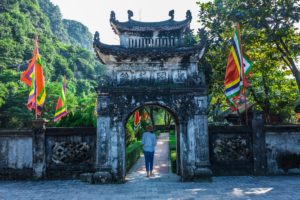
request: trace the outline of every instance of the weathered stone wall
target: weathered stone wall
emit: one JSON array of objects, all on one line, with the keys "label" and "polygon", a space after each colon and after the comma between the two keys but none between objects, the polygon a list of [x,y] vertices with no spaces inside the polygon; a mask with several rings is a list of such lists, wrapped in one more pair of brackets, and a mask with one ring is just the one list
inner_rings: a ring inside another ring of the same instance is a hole
[{"label": "weathered stone wall", "polygon": [[252,133],[251,127],[243,126],[209,126],[210,150],[210,156],[213,174],[216,175],[244,175],[253,174],[252,143],[251,137]]},{"label": "weathered stone wall", "polygon": [[96,140],[96,128],[43,128],[43,120],[36,120],[32,129],[0,129],[0,179],[20,179],[43,178],[70,178],[79,177],[79,174],[85,172],[95,172]]},{"label": "weathered stone wall", "polygon": [[46,178],[66,178],[79,177],[80,173],[87,172],[93,172],[94,170],[96,150],[96,128],[46,128],[46,139],[45,143],[46,155]]},{"label": "weathered stone wall", "polygon": [[300,131],[299,127],[295,126],[272,126],[274,127],[267,126],[265,129],[266,138],[267,160],[267,167],[268,165],[267,173],[276,175],[287,174],[300,174]]},{"label": "weathered stone wall", "polygon": [[12,179],[10,178],[17,179],[28,178],[32,176],[32,162],[33,158],[32,151],[32,129],[0,129],[0,178],[3,179]]}]

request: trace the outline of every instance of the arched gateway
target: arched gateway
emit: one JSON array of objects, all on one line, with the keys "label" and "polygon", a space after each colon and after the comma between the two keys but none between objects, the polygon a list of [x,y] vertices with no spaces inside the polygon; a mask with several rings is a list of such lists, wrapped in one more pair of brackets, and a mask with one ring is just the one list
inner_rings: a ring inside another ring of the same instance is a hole
[{"label": "arched gateway", "polygon": [[120,45],[107,45],[100,42],[99,33],[95,32],[94,41],[94,48],[100,61],[106,65],[108,69],[106,78],[99,82],[97,117],[97,144],[96,163],[97,175],[108,181],[123,181],[125,177],[125,124],[129,114],[139,107],[146,105],[158,105],[170,111],[176,117],[178,141],[177,154],[180,158],[179,173],[183,180],[189,180],[200,177],[206,177],[211,175],[209,156],[207,117],[206,113],[207,105],[207,98],[204,74],[198,71],[198,61],[203,47],[199,44],[191,45],[189,35],[190,31],[189,26],[192,19],[190,11],[186,12],[186,19],[182,21],[174,21],[174,11],[170,11],[169,15],[171,19],[160,22],[141,22],[131,19],[133,13],[128,10],[128,22],[119,22],[112,10],[110,19],[110,23],[114,31],[120,38]]}]

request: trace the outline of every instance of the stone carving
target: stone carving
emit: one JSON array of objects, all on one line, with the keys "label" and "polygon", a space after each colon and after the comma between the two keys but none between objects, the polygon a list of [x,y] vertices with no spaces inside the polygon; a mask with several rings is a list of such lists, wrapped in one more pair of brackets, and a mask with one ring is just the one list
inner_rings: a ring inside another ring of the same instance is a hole
[{"label": "stone carving", "polygon": [[129,81],[131,80],[131,73],[128,71],[121,71],[117,73],[117,80],[118,84],[124,84]]},{"label": "stone carving", "polygon": [[141,80],[149,80],[150,78],[150,72],[148,71],[137,71],[135,76],[138,81]]},{"label": "stone carving", "polygon": [[186,15],[186,19],[192,19],[191,11],[189,10],[187,10]]},{"label": "stone carving", "polygon": [[202,110],[207,108],[207,98],[205,97],[194,97],[195,105],[196,105],[198,109]]},{"label": "stone carving", "polygon": [[94,35],[94,42],[99,42],[100,38],[100,35],[98,31],[96,31]]},{"label": "stone carving", "polygon": [[103,110],[101,109],[106,109],[108,106],[109,102],[107,101],[109,101],[108,97],[104,96],[100,96],[102,97],[99,97],[99,101],[100,109]]},{"label": "stone carving", "polygon": [[157,82],[166,82],[167,80],[167,72],[165,71],[160,71],[156,73],[156,78]]},{"label": "stone carving", "polygon": [[112,21],[116,19],[115,14],[115,12],[113,11],[111,11],[110,18],[111,22]]},{"label": "stone carving", "polygon": [[185,70],[177,70],[174,74],[174,75],[173,79],[174,83],[184,83],[187,79],[187,71]]},{"label": "stone carving", "polygon": [[198,85],[202,83],[202,79],[200,75],[198,74],[194,74],[191,78],[193,82],[193,84]]},{"label": "stone carving", "polygon": [[77,164],[91,161],[92,156],[91,155],[91,147],[85,142],[56,142],[53,147],[52,150],[52,156],[51,161],[56,164],[72,164],[77,163]]},{"label": "stone carving", "polygon": [[220,138],[214,141],[213,146],[213,150],[214,158],[219,161],[244,161],[249,159],[250,157],[250,150],[248,146],[248,143],[246,139],[239,136],[240,137],[232,138]]},{"label": "stone carving", "polygon": [[170,18],[171,16],[171,20],[175,19],[174,18],[174,10],[170,10],[169,13]]},{"label": "stone carving", "polygon": [[128,15],[128,21],[129,21],[133,20],[131,19],[133,16],[133,12],[130,10],[127,11]]}]

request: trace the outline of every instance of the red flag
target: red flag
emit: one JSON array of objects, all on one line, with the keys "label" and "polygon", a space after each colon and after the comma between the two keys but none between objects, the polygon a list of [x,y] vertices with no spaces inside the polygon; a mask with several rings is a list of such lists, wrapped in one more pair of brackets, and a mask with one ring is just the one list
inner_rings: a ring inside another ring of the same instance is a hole
[{"label": "red flag", "polygon": [[33,52],[33,57],[27,69],[27,70],[22,73],[21,80],[22,81],[26,84],[31,87],[30,90],[27,106],[29,110],[35,109],[36,113],[36,115],[41,115],[41,113],[46,97],[46,93],[44,79],[43,71],[42,67],[41,60],[38,49],[38,37],[36,36],[35,44],[35,48]]},{"label": "red flag", "polygon": [[139,127],[138,126],[140,125],[140,116],[139,111],[135,111],[134,116],[134,125],[135,129]]}]

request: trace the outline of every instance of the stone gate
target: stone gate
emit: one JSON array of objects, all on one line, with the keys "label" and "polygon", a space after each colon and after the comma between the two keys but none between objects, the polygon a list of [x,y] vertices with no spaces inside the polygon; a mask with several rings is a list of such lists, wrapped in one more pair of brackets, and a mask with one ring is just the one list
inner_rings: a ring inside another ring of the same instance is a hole
[{"label": "stone gate", "polygon": [[207,111],[207,94],[204,73],[198,70],[198,61],[202,56],[203,46],[192,42],[190,24],[192,18],[190,10],[186,12],[186,19],[182,21],[174,21],[174,10],[169,12],[170,19],[159,22],[141,22],[132,19],[133,13],[129,9],[127,22],[121,22],[116,19],[115,13],[111,11],[110,22],[113,31],[120,37],[120,45],[108,45],[100,42],[100,34],[96,32],[94,38],[94,49],[100,61],[107,66],[107,75],[99,82],[97,112],[96,170],[99,177],[109,181],[123,181],[126,174],[125,159],[125,125],[128,118],[136,109],[146,105],[155,105],[167,109],[173,116],[176,122],[178,166],[178,173],[184,181],[211,176],[209,153]]}]

